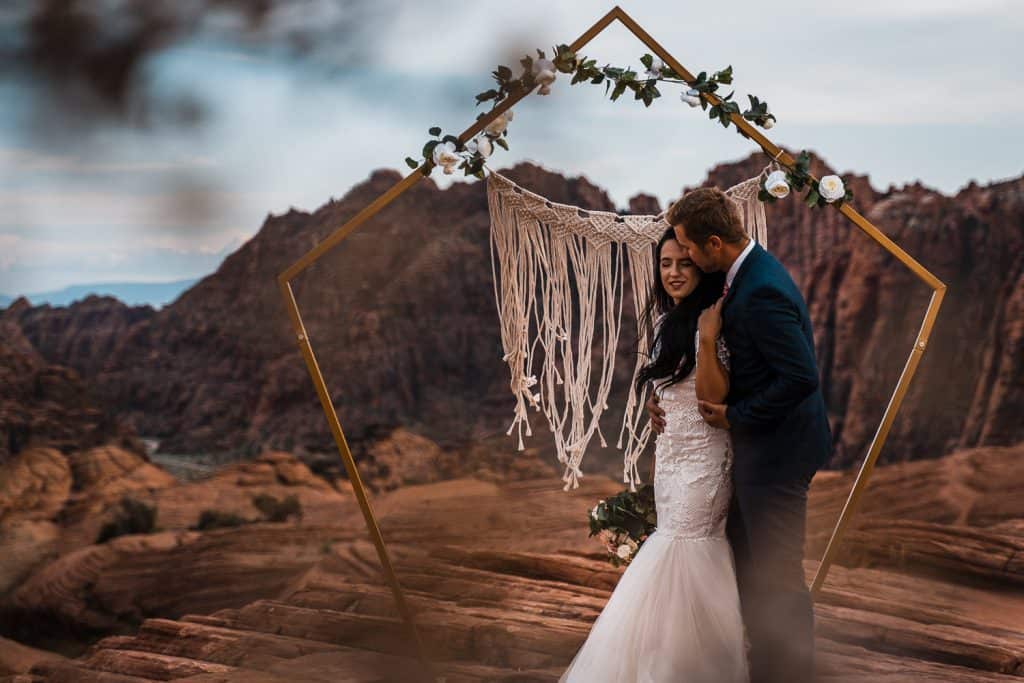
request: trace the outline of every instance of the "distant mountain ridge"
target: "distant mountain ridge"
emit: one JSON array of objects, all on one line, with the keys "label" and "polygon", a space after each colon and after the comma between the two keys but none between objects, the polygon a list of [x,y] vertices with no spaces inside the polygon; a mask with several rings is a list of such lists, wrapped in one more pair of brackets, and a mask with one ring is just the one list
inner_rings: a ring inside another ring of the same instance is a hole
[{"label": "distant mountain ridge", "polygon": [[[382,170],[312,213],[295,211],[268,217],[258,234],[224,260],[220,267],[161,310],[127,306],[110,298],[90,297],[67,308],[23,307],[13,318],[46,361],[76,368],[108,409],[171,452],[258,451],[264,448],[331,454],[335,447],[296,344],[274,279],[280,272],[402,178],[396,171]],[[513,413],[493,296],[486,195],[481,183],[456,183],[443,190],[429,178],[415,185],[292,282],[315,353],[352,446],[382,427],[403,425],[444,445],[504,434]],[[863,175],[845,174],[855,193],[854,207],[950,286],[929,346],[883,452],[882,460],[912,460],[976,446],[1014,444],[1024,439],[1024,187],[1024,177],[965,189],[950,197],[916,184],[878,192]],[[807,298],[836,447],[832,465],[846,466],[862,459],[919,329],[930,290],[834,210],[812,211],[794,199],[768,205],[769,249],[787,266]],[[591,209],[616,210],[607,193],[583,177],[568,178],[525,162],[501,173],[551,200]],[[761,172],[763,155],[712,168],[705,183],[726,187]],[[616,382],[628,381],[631,365],[625,347],[616,368]],[[640,196],[631,201],[631,211],[656,212],[654,198]],[[622,455],[610,447],[589,457],[610,464]],[[537,422],[530,445],[542,447],[550,442]],[[830,170],[818,161],[812,169],[818,176]],[[622,406],[610,405],[609,427]]]},{"label": "distant mountain ridge", "polygon": [[[48,304],[52,306],[68,306],[91,295],[114,297],[129,306],[148,305],[159,308],[170,303],[198,281],[198,277],[165,282],[113,282],[72,285],[56,290],[22,295],[34,306]],[[6,307],[19,297],[0,294],[0,307]]]}]

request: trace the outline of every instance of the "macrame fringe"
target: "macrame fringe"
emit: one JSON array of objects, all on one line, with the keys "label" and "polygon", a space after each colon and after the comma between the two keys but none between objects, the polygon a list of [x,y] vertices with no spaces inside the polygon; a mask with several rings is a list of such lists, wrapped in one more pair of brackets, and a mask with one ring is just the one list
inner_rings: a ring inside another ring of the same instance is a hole
[{"label": "macrame fringe", "polygon": [[[554,438],[558,461],[565,465],[563,491],[579,488],[584,454],[595,434],[604,448],[608,444],[598,422],[608,404],[620,334],[626,289],[630,290],[639,341],[633,379],[648,359],[650,341],[645,321],[638,320],[655,277],[652,249],[668,226],[663,215],[621,215],[556,203],[521,187],[492,170],[487,181],[494,294],[500,322],[503,357],[510,369],[510,388],[515,399],[514,417],[506,434],[517,434],[518,450],[524,450],[523,436],[531,436],[528,409],[543,413]],[[616,448],[625,449],[623,479],[633,492],[642,481],[636,463],[652,435],[645,407],[648,391],[638,392],[631,380]],[[763,173],[725,191],[737,203],[747,233],[765,247],[768,238],[763,204],[757,197]],[[600,349],[596,368],[594,348]]]}]

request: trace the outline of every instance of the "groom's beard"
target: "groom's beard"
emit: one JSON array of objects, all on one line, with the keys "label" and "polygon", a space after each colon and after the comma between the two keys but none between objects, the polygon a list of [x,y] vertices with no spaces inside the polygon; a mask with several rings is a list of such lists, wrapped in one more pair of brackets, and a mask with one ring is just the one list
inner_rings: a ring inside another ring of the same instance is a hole
[{"label": "groom's beard", "polygon": [[691,258],[701,271],[706,274],[720,272],[724,269],[712,259],[707,256],[704,252],[700,252],[700,257],[702,262],[692,259],[693,255],[691,251]]}]

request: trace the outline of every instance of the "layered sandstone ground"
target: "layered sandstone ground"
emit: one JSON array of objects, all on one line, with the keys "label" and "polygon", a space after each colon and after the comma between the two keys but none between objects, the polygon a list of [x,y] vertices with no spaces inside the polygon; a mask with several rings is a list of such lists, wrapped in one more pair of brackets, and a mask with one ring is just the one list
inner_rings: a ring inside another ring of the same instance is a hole
[{"label": "layered sandstone ground", "polygon": [[[270,453],[251,465],[230,467],[204,481],[169,485],[153,476],[142,478],[167,527],[157,533],[125,536],[72,550],[38,566],[6,596],[7,615],[110,633],[76,657],[64,657],[9,641],[0,641],[0,662],[8,683],[48,681],[126,683],[169,680],[190,682],[411,681],[425,671],[416,659],[351,492],[321,482],[291,456]],[[1024,474],[1019,465],[1024,447],[966,450],[939,460],[881,467],[816,606],[820,673],[822,681],[1012,681],[1024,678]],[[372,503],[437,674],[447,681],[554,681],[583,640],[621,574],[600,557],[598,544],[586,535],[585,514],[595,501],[622,488],[618,482],[599,476],[586,476],[580,489],[564,494],[556,474],[517,480],[469,477],[403,487],[373,497]],[[303,518],[203,531],[186,529],[197,506],[214,505],[256,517],[249,495],[254,489],[297,492],[303,502]],[[854,474],[826,471],[815,480],[810,508],[807,570],[809,578]],[[54,508],[53,496],[33,493],[38,520]]]}]

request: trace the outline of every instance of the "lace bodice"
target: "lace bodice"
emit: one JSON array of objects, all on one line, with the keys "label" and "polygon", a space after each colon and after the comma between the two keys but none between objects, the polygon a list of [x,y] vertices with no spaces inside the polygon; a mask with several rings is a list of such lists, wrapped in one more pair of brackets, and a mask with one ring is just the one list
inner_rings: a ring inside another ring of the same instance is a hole
[{"label": "lace bodice", "polygon": [[[656,440],[654,485],[659,531],[673,537],[694,538],[723,537],[731,492],[732,449],[728,431],[709,426],[698,412],[695,383],[695,369],[684,380],[665,388],[655,385],[666,420],[665,430]],[[723,364],[728,369],[728,352],[720,338],[716,349]],[[697,363],[702,362],[698,353]]]}]

